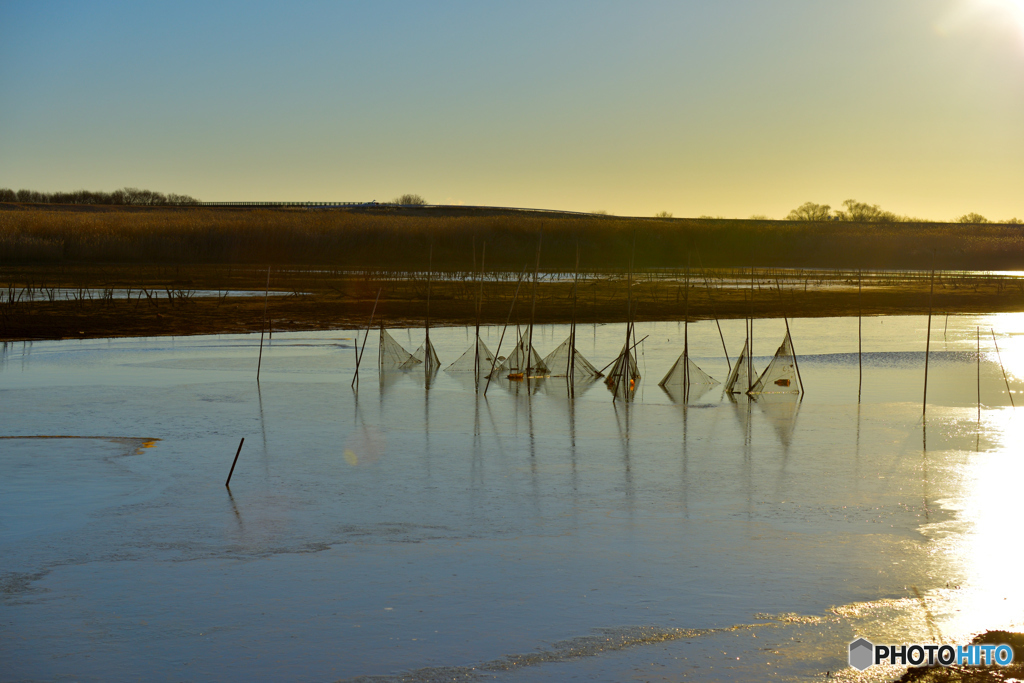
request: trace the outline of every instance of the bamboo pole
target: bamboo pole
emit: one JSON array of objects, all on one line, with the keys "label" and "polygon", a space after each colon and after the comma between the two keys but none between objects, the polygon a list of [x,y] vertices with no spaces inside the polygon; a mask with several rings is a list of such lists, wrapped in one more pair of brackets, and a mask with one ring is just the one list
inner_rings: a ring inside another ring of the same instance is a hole
[{"label": "bamboo pole", "polygon": [[269,289],[270,267],[268,266],[266,283],[265,298],[265,306],[263,316],[263,322],[261,330],[261,336],[258,362],[257,377],[257,383],[260,379],[260,376],[264,335],[266,328],[266,323],[267,309],[269,294]]},{"label": "bamboo pole", "polygon": [[428,263],[427,284],[427,296],[425,326],[424,361],[425,375],[429,377],[433,358],[429,336],[430,324],[430,308],[432,277],[432,252],[433,244],[431,241],[429,249]]},{"label": "bamboo pole", "polygon": [[527,363],[524,377],[528,386],[529,386],[532,367],[533,345],[533,335],[535,320],[536,296],[537,285],[542,242],[542,231],[538,236],[538,241],[536,253],[535,269],[532,288],[531,314],[528,335]]},{"label": "bamboo pole", "polygon": [[[483,241],[479,275],[479,287],[476,310],[476,331],[474,354],[474,365],[475,391],[479,392],[480,370],[480,359],[479,355],[480,337],[480,322],[484,279],[483,276],[486,252],[486,241]],[[474,242],[474,263],[475,261],[475,240]]]},{"label": "bamboo pole", "polygon": [[712,310],[718,330],[723,348],[724,353],[727,361],[727,374],[731,372],[731,362],[727,350],[723,332],[722,332],[719,319],[711,292],[712,291],[700,256],[699,249],[697,249],[698,263],[701,269],[702,274],[711,304]]},{"label": "bamboo pole", "polygon": [[351,386],[355,387],[358,380],[360,363],[364,352],[369,331],[372,325],[382,288],[379,288],[365,333],[361,349],[357,355],[355,370]]},{"label": "bamboo pole", "polygon": [[684,348],[683,352],[684,362],[684,404],[688,403],[689,393],[689,380],[688,335],[688,304],[689,286],[690,256],[688,251],[687,267],[685,273],[684,316]]},{"label": "bamboo pole", "polygon": [[1013,401],[1012,394],[1001,358],[1001,355],[999,351],[998,346],[994,332],[994,329],[991,329],[991,332],[997,356],[1007,390],[1008,395],[1011,403],[1011,407],[1015,410],[1015,406]]},{"label": "bamboo pole", "polygon": [[930,335],[932,312],[932,296],[934,288],[934,269],[931,275],[931,286],[929,300],[929,308],[927,329],[926,352],[925,365],[924,384],[923,405],[922,416],[926,415],[927,401],[927,388],[928,370],[930,351]]},{"label": "bamboo pole", "polygon": [[577,238],[576,249],[576,259],[574,273],[572,318],[571,323],[569,356],[567,372],[569,380],[569,390],[570,398],[574,398],[575,371],[576,339],[576,312],[578,293],[579,259],[579,242]]},{"label": "bamboo pole", "polygon": [[488,376],[484,391],[484,397],[490,384],[506,331],[512,316],[518,296],[523,278],[525,275],[526,267],[525,264],[523,270],[519,278],[508,316],[500,337],[498,346],[494,353],[491,369]]},{"label": "bamboo pole", "polygon": [[862,300],[862,276],[860,268],[858,271],[858,405],[861,401],[862,391]]},{"label": "bamboo pole", "polygon": [[242,437],[240,442],[226,481],[225,486],[229,488],[230,480],[232,476],[241,450],[244,443],[244,437]]}]

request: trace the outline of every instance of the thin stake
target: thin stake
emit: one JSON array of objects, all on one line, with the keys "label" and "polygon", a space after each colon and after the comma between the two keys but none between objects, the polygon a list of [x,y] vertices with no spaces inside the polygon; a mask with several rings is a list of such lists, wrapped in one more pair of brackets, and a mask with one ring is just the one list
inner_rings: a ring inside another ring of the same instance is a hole
[{"label": "thin stake", "polygon": [[731,372],[731,361],[728,354],[724,338],[724,334],[722,332],[710,286],[698,249],[697,251],[698,261],[702,274],[711,304],[712,310],[719,333],[727,363],[727,372]]},{"label": "thin stake", "polygon": [[977,361],[977,401],[978,421],[980,425],[981,414],[980,393],[980,327],[976,327],[976,333],[977,349],[976,353]]},{"label": "thin stake", "polygon": [[1008,382],[1004,367],[1001,360],[1001,356],[999,351],[998,346],[994,332],[994,328],[991,331],[995,348],[1000,366],[1003,375],[1011,405],[1015,409],[1011,391]]},{"label": "thin stake", "polygon": [[859,308],[858,317],[858,368],[859,372],[858,387],[858,403],[861,403],[862,387],[862,278],[861,271],[858,269],[858,304]]},{"label": "thin stake", "polygon": [[930,351],[930,335],[932,312],[932,295],[934,288],[934,269],[931,274],[931,287],[929,299],[929,308],[927,329],[926,352],[925,367],[924,384],[923,407],[922,416],[926,416],[927,400],[927,388],[928,370]]},{"label": "thin stake", "polygon": [[531,313],[528,337],[529,341],[528,348],[526,352],[527,360],[525,379],[529,386],[532,366],[533,344],[533,334],[535,319],[536,293],[539,269],[539,264],[541,252],[542,232],[538,234],[538,241],[536,253],[535,271],[533,279]]},{"label": "thin stake", "polygon": [[752,348],[753,336],[754,304],[754,268],[752,265],[751,270],[751,299],[750,304],[751,316],[750,314],[748,356],[747,360],[748,386],[748,395],[753,387],[753,367],[752,362],[753,352]]},{"label": "thin stake", "polygon": [[688,307],[689,285],[690,257],[688,252],[687,268],[685,274],[684,316],[684,367],[683,371],[684,377],[684,403],[688,403],[690,378],[689,378],[688,337]]},{"label": "thin stake", "polygon": [[226,487],[229,487],[231,477],[232,477],[240,452],[244,443],[244,437],[242,437],[237,450],[225,484]]},{"label": "thin stake", "polygon": [[794,366],[795,371],[796,371],[802,399],[804,393],[804,389],[800,372],[796,353],[788,323],[788,318],[784,318],[787,331],[787,336],[790,341],[790,345],[793,352]]},{"label": "thin stake", "polygon": [[[479,275],[479,289],[476,310],[476,326],[475,335],[476,335],[474,359],[475,390],[479,392],[480,364],[479,350],[480,342],[480,323],[483,288],[483,275],[486,251],[486,241],[483,241]],[[475,237],[474,239],[474,263],[475,261]]]},{"label": "thin stake", "polygon": [[269,293],[269,288],[270,268],[268,265],[265,296],[265,306],[263,316],[263,324],[261,330],[261,336],[258,362],[257,377],[257,382],[259,382],[260,376],[263,343],[264,339],[264,334],[266,330],[266,322],[267,308]]},{"label": "thin stake", "polygon": [[375,301],[368,324],[368,325],[364,334],[364,338],[361,349],[357,355],[355,371],[351,386],[355,387],[359,374],[359,369],[368,336],[375,314],[376,309],[382,289],[380,288],[376,296]]},{"label": "thin stake", "polygon": [[567,372],[569,379],[569,390],[570,398],[574,398],[575,364],[576,346],[575,348],[576,334],[576,312],[578,292],[579,258],[579,242],[577,238],[576,249],[576,260],[574,273],[572,318],[571,322],[569,358]]},{"label": "thin stake", "polygon": [[518,281],[514,296],[506,322],[499,339],[499,343],[492,360],[492,364],[484,391],[485,396],[493,375],[504,337],[513,314],[523,278],[525,274],[527,266],[525,264]]},{"label": "thin stake", "polygon": [[425,373],[429,377],[433,357],[431,351],[431,346],[429,337],[430,321],[430,310],[432,266],[432,251],[433,243],[431,242],[429,247],[428,268],[428,282],[427,301],[425,325],[424,361]]}]

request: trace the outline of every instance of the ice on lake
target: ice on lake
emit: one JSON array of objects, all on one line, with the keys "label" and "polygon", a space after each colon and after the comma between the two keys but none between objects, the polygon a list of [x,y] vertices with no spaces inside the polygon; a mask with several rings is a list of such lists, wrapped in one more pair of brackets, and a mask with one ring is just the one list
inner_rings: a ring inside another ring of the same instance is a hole
[{"label": "ice on lake", "polygon": [[[0,680],[342,680],[374,675],[389,680],[682,680],[811,679],[846,667],[846,643],[860,635],[877,642],[951,641],[990,628],[1019,628],[1024,599],[1015,577],[1015,501],[1024,468],[1014,447],[1021,434],[1007,391],[1024,388],[1024,316],[1000,314],[932,319],[927,416],[922,420],[925,317],[864,318],[862,403],[858,404],[857,318],[790,320],[806,393],[802,401],[776,396],[732,401],[717,387],[681,405],[656,385],[682,350],[682,324],[637,324],[641,380],[633,402],[614,401],[604,384],[581,385],[570,402],[564,380],[491,384],[484,399],[467,375],[376,372],[376,331],[370,334],[357,392],[351,388],[357,331],[276,334],[263,350],[260,384],[255,381],[259,335],[7,343],[0,356]],[[691,357],[720,381],[728,373],[717,326],[707,321],[688,326]],[[624,325],[579,326],[576,347],[599,368],[612,360],[624,343]],[[786,331],[782,319],[754,322],[755,366],[763,369]],[[472,328],[437,328],[430,336],[445,366],[472,345]],[[541,356],[567,337],[567,326],[543,326],[533,332]],[[743,346],[743,321],[724,321],[721,330],[732,356]],[[391,330],[410,352],[423,341],[423,330]],[[229,490],[223,484],[241,437],[246,438]],[[502,329],[487,326],[481,334],[494,351]]]}]

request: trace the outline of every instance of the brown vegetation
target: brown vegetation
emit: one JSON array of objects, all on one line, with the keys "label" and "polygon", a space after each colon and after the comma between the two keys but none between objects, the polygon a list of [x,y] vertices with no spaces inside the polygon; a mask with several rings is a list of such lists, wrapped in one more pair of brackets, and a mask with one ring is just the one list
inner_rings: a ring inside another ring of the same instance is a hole
[{"label": "brown vegetation", "polygon": [[[0,269],[0,340],[90,337],[176,335],[259,331],[263,323],[263,296],[233,296],[228,292],[263,291],[267,269],[249,266],[77,266],[73,267],[21,266]],[[632,295],[638,320],[682,320],[687,301],[691,320],[716,318],[841,316],[927,313],[930,301],[936,313],[1012,311],[1024,310],[1024,281],[1018,278],[937,272],[933,297],[928,272],[865,273],[863,295],[857,293],[857,272],[757,270],[752,293],[749,270],[718,269],[708,272],[707,284],[695,268],[687,297],[683,271],[641,273],[634,276]],[[382,293],[376,316],[388,326],[422,326],[426,312],[427,282],[423,274],[290,267],[271,269],[268,315],[275,330],[352,328],[365,325],[379,289]],[[472,324],[475,320],[475,304],[479,287],[472,273],[434,274],[430,303],[432,324]],[[576,319],[583,323],[612,323],[626,320],[627,281],[624,277],[587,275],[580,283]],[[542,323],[568,323],[572,316],[572,281],[544,279],[539,285],[535,319]],[[482,320],[490,325],[504,323],[510,309],[518,275],[489,271],[483,287]],[[525,323],[531,310],[526,286],[521,292],[516,317]]]},{"label": "brown vegetation", "polygon": [[435,267],[444,270],[472,269],[474,248],[486,241],[489,266],[516,271],[533,261],[538,236],[543,233],[542,269],[567,270],[573,267],[578,242],[582,266],[591,271],[624,270],[636,235],[636,268],[680,268],[689,258],[709,266],[960,269],[1012,269],[1024,267],[1024,230],[1017,226],[994,224],[879,223],[698,219],[629,218],[509,210],[444,207],[360,207],[320,210],[300,208],[263,209],[208,207],[127,207],[0,204],[0,265],[32,263],[209,264],[273,264],[423,271],[432,244]]}]

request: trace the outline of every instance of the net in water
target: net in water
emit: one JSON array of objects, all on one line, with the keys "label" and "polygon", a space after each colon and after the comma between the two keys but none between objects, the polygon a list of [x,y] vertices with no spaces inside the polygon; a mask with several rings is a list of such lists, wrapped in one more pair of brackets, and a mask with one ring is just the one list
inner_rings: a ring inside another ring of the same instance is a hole
[{"label": "net in water", "polygon": [[465,372],[470,373],[479,371],[480,375],[486,375],[491,369],[494,358],[493,354],[488,348],[482,339],[478,339],[476,345],[472,345],[455,361],[446,368],[446,372]]},{"label": "net in water", "polygon": [[[567,377],[572,373],[576,381],[586,381],[595,379],[601,376],[600,372],[581,354],[572,345],[570,336],[543,359],[542,363],[554,377]],[[570,350],[572,359],[570,362]]]},{"label": "net in water", "polygon": [[796,370],[796,361],[791,338],[788,330],[785,338],[771,361],[764,371],[750,389],[751,394],[783,393],[796,394],[800,392],[798,376]]},{"label": "net in water", "polygon": [[740,355],[736,360],[725,384],[725,391],[729,393],[735,393],[746,392],[750,387],[752,382],[751,365],[748,361],[748,345],[746,342]]},{"label": "net in water", "polygon": [[[379,356],[379,368],[384,371],[402,369],[413,360],[413,356],[408,352],[382,327],[380,333]],[[412,363],[414,366],[418,363]]]},{"label": "net in water", "polygon": [[409,361],[401,366],[402,369],[412,369],[422,365],[427,372],[431,373],[440,368],[441,363],[432,344],[428,337],[412,355]]},{"label": "net in water", "polygon": [[527,352],[528,340],[525,336],[520,338],[514,350],[495,368],[494,377],[505,377],[511,374],[525,373],[529,363],[531,376],[544,376],[550,373],[548,367],[535,349],[531,347]]},{"label": "net in water", "polygon": [[631,397],[641,376],[635,358],[627,343],[614,362],[607,376],[605,382],[617,398]]}]

